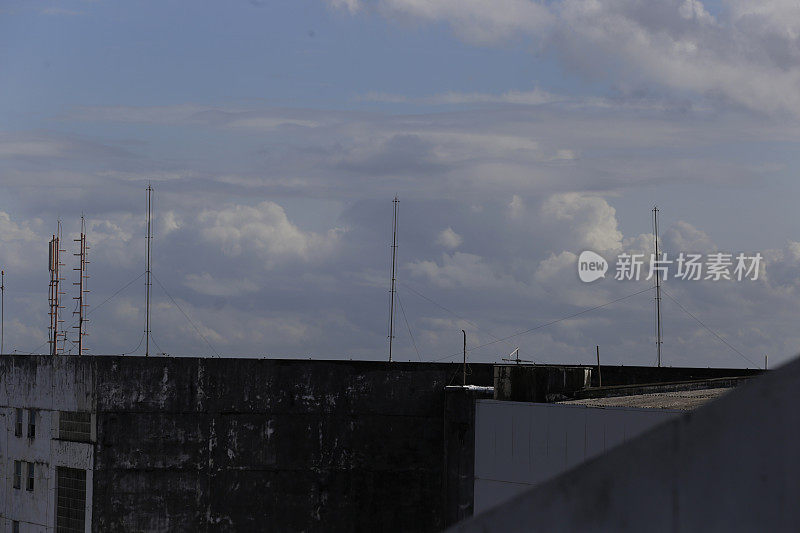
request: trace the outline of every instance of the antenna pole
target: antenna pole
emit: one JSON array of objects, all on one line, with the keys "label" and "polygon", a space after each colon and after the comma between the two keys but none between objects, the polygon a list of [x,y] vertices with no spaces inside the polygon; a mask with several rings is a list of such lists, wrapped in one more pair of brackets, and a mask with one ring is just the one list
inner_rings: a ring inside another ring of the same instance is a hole
[{"label": "antenna pole", "polygon": [[599,345],[596,345],[597,366],[598,376],[598,386],[602,388],[602,381],[600,365],[600,358]]},{"label": "antenna pole", "polygon": [[48,342],[50,346],[50,354],[55,355],[55,334],[56,330],[55,325],[55,310],[57,306],[57,282],[58,276],[57,272],[58,258],[58,242],[55,234],[53,234],[49,246],[49,262],[48,267],[50,274],[49,293],[48,297],[49,303],[49,317],[50,321],[48,329],[49,337]]},{"label": "antenna pole", "polygon": [[462,328],[463,340],[463,355],[462,378],[462,386],[466,388],[466,356],[467,358],[466,351],[466,332]]},{"label": "antenna pole", "polygon": [[78,315],[78,325],[73,327],[77,330],[77,345],[78,355],[83,355],[84,347],[83,342],[83,338],[86,334],[85,329],[86,322],[85,309],[87,305],[85,301],[85,295],[88,291],[86,288],[86,280],[88,277],[86,274],[86,266],[88,262],[86,258],[87,254],[85,217],[82,214],[81,221],[81,231],[79,239],[73,240],[79,244],[79,253],[73,254],[79,258],[79,267],[74,269],[79,272],[79,281],[72,284],[78,286],[78,296],[73,298],[77,301],[77,310],[72,313]]},{"label": "antenna pole", "polygon": [[151,280],[151,239],[152,235],[151,228],[151,209],[152,203],[151,199],[153,187],[148,183],[147,192],[147,222],[146,251],[146,322],[145,324],[146,350],[145,356],[149,356],[150,319],[150,302]]},{"label": "antenna pole", "polygon": [[393,201],[393,226],[392,255],[392,272],[390,294],[390,307],[389,330],[388,339],[389,337],[389,362],[392,362],[393,333],[394,311],[394,301],[396,289],[396,262],[397,240],[397,218],[399,198],[396,195]]},{"label": "antenna pole", "polygon": [[4,270],[0,270],[0,355],[4,354]]},{"label": "antenna pole", "polygon": [[[657,362],[657,366],[661,368],[662,360],[662,356],[661,352],[662,344],[661,306],[661,289],[660,270],[655,269],[656,279],[656,294],[655,298],[656,306],[656,310]],[[654,205],[653,212],[654,234],[655,262],[660,260],[658,244],[658,207]]]}]

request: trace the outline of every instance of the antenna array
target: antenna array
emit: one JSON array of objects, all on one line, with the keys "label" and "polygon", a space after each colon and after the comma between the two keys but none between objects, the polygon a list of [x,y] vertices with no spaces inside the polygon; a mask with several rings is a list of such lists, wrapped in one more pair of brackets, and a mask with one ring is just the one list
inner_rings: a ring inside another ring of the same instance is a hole
[{"label": "antenna array", "polygon": [[77,307],[73,314],[78,316],[78,322],[73,328],[77,330],[77,338],[75,343],[77,347],[78,355],[83,355],[85,348],[83,340],[86,335],[86,327],[87,323],[85,310],[88,306],[85,296],[89,292],[86,286],[86,281],[89,277],[86,273],[86,266],[89,262],[87,259],[87,251],[89,248],[86,243],[86,236],[85,217],[81,216],[81,230],[80,237],[73,240],[79,245],[79,252],[73,255],[79,258],[79,267],[72,270],[78,271],[78,281],[72,284],[78,287],[78,295],[72,298],[77,301]]},{"label": "antenna array", "polygon": [[61,352],[63,351],[66,335],[61,326],[63,322],[61,318],[61,311],[63,307],[61,304],[61,297],[64,293],[60,291],[60,283],[65,279],[61,277],[61,267],[65,265],[61,261],[61,253],[66,251],[61,249],[62,231],[62,225],[59,219],[57,227],[57,233],[52,236],[49,249],[49,268],[50,274],[49,297],[50,316],[49,335],[50,355],[58,355],[59,351],[58,341],[62,340]]}]

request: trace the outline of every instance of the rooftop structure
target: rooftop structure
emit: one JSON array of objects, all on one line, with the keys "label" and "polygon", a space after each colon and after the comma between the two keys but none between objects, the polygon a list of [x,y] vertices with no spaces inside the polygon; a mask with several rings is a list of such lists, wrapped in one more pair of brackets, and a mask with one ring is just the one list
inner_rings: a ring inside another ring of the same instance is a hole
[{"label": "rooftop structure", "polygon": [[[548,401],[576,400],[576,396],[636,383],[640,376],[671,381],[689,376],[710,380],[741,372],[712,369],[659,369],[602,367],[603,380],[617,385],[595,388],[593,367],[538,366],[513,369],[471,362],[467,386],[461,386],[463,365],[454,363],[93,356],[1,356],[0,361],[0,428],[8,437],[0,440],[0,468],[5,490],[0,491],[0,527],[25,531],[321,531],[340,530],[437,531],[471,516],[477,502],[487,446],[485,422],[509,421],[508,431],[496,424],[497,442],[514,442],[522,436],[509,408],[522,409],[531,416],[589,412],[590,407],[516,401],[516,397],[541,397]],[[561,435],[569,454],[537,455],[547,476],[587,457],[592,450],[579,451]],[[528,426],[531,439],[546,436],[535,423]],[[603,424],[616,424],[624,414],[609,413]],[[598,451],[614,445],[611,436]],[[504,449],[492,448],[498,458]]]}]

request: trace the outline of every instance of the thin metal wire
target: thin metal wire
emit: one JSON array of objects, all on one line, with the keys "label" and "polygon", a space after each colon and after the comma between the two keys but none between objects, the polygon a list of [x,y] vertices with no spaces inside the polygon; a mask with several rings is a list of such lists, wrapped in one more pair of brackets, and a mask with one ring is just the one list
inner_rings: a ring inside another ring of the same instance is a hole
[{"label": "thin metal wire", "polygon": [[733,346],[726,340],[722,336],[718,334],[693,314],[690,312],[671,295],[667,291],[662,289],[665,294],[680,308],[710,333],[723,343],[729,348],[750,363],[754,368],[758,369],[759,367],[749,358]]},{"label": "thin metal wire", "polygon": [[[522,331],[513,334],[500,339],[476,346],[467,351],[473,351],[503,341],[541,329],[549,326],[587,313],[607,306],[643,293],[652,290],[652,286],[616,299],[594,307],[588,308],[578,312]],[[436,362],[451,358],[463,354],[459,352],[449,355],[434,359],[432,360]]]},{"label": "thin metal wire", "polygon": [[419,360],[422,361],[420,353],[418,349],[408,321],[404,307],[400,298],[399,292],[397,292],[397,297],[400,308],[410,337],[415,350],[417,354]]},{"label": "thin metal wire", "polygon": [[495,340],[505,342],[510,346],[517,348],[514,344],[501,339],[493,334],[489,331],[481,327],[477,324],[459,315],[452,310],[442,305],[418,291],[416,290],[406,282],[399,280],[398,283],[400,283],[417,295],[422,298],[445,311],[451,314],[457,318],[471,325],[477,329],[480,329]]},{"label": "thin metal wire", "polygon": [[211,349],[217,357],[221,357],[217,351],[214,347],[208,340],[200,331],[194,323],[178,303],[167,290],[156,275],[152,272],[151,275],[156,281],[161,288],[165,293],[181,312],[187,320],[192,326],[198,334],[206,343]]}]

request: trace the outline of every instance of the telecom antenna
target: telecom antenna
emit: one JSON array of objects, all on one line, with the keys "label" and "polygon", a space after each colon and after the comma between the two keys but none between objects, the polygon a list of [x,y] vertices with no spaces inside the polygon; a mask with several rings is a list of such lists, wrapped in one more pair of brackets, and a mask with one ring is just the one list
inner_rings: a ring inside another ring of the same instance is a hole
[{"label": "telecom antenna", "polygon": [[521,363],[534,363],[535,366],[535,361],[533,360],[521,359],[519,355],[519,347],[516,347],[515,350],[510,353],[508,357],[501,359],[504,361],[509,362],[513,362],[518,365]]},{"label": "telecom antenna", "polygon": [[399,198],[396,195],[393,201],[393,239],[391,249],[392,247],[392,272],[390,294],[390,307],[389,330],[388,336],[389,340],[389,362],[392,362],[392,350],[394,337],[393,333],[394,301],[396,289],[396,262],[397,240],[397,219]]},{"label": "telecom antenna", "polygon": [[149,356],[150,321],[150,302],[151,280],[151,245],[152,233],[151,229],[152,205],[152,186],[148,183],[147,192],[147,218],[146,227],[147,231],[146,240],[146,314],[145,333],[146,351],[145,356]]},{"label": "telecom antenna", "polygon": [[[656,297],[655,295],[656,310],[657,366],[661,368],[662,358],[661,352],[662,344],[661,305],[661,289],[660,270],[653,264],[656,277]],[[658,208],[654,205],[653,210],[655,261],[660,261],[658,241]]]},{"label": "telecom antenna", "polygon": [[86,330],[86,315],[85,310],[87,306],[85,295],[89,292],[86,286],[86,281],[89,277],[86,273],[86,266],[89,262],[87,259],[87,253],[85,217],[82,214],[81,221],[81,232],[79,238],[73,240],[79,245],[79,253],[73,254],[79,258],[79,267],[72,269],[79,272],[79,281],[72,284],[78,287],[78,296],[72,298],[77,300],[77,310],[73,312],[73,315],[78,315],[78,324],[73,328],[77,329],[77,344],[78,355],[83,355],[84,349],[83,337],[87,335]]},{"label": "telecom antenna", "polygon": [[50,319],[49,334],[50,354],[54,356],[59,353],[58,342],[61,337],[66,341],[66,335],[60,331],[62,321],[60,317],[60,312],[62,308],[60,296],[64,294],[60,289],[60,282],[64,280],[60,276],[60,267],[64,265],[60,260],[60,253],[65,250],[60,249],[62,233],[62,228],[61,221],[58,219],[57,233],[53,235],[50,242],[49,253],[50,284],[49,291]]}]

